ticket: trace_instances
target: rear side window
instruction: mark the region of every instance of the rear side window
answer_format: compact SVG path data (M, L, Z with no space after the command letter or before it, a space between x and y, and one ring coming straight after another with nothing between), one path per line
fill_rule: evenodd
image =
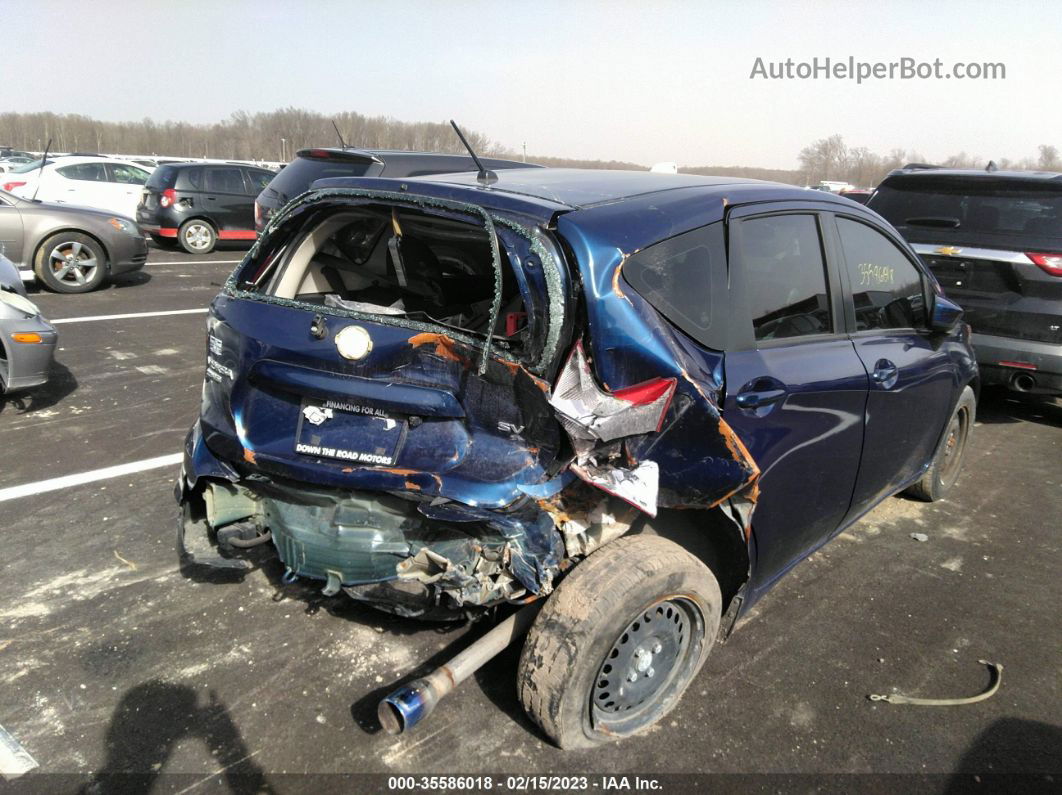
M173 188L176 182L178 170L172 166L163 165L159 167L149 175L146 185L149 189L161 191L162 190Z
M233 167L216 167L214 168L206 168L206 191L211 192L230 194L245 194L246 190L241 169Z
M176 186L176 190L195 191L200 191L204 189L204 169L200 167L186 168L178 170Z
M338 177L352 177L363 176L372 163L356 162L340 159L322 159L298 157L273 178L268 187L275 191L280 199L285 202L308 190L313 182L319 179Z
M668 320L691 337L710 347L719 348L719 344L712 339L712 286L714 273L725 274L726 267L722 223L716 223L674 237L651 246L632 256L623 266L622 274L627 282L650 304Z
M744 220L741 226L741 260L755 340L762 341L828 333L833 331L825 266L816 216L804 214L771 216Z
M84 181L94 181L103 182L107 181L106 172L103 163L82 163L74 165L60 167L56 169L57 173L68 179Z
M920 272L893 242L876 230L865 224L844 218L837 218L837 224L844 254L844 261L855 304L857 330L903 328L921 328L926 326L924 285Z

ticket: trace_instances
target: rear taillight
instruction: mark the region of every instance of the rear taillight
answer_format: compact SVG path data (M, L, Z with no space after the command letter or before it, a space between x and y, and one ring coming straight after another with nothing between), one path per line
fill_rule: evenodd
M260 205L256 200L254 203L254 220L256 228L260 229L263 225L262 214L262 209Z
M18 187L23 186L27 183L23 181L10 181L12 182L7 182L2 185L3 190L9 192Z
M1037 253L1027 252L1027 256L1031 259L1034 264L1050 275L1062 277L1062 254Z
M165 208L174 205L176 202L176 191L173 189L166 189L161 193L159 201L161 207Z

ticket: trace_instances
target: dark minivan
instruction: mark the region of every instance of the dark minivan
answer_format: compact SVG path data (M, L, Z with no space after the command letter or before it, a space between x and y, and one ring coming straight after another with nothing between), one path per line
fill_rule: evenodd
M254 198L275 176L274 171L245 165L220 163L179 163L159 166L152 174L145 186L137 212L137 223L160 246L169 246L176 242L188 253L203 254L212 251L218 240L254 240Z
M255 228L259 234L274 212L293 198L307 191L315 180L338 177L373 177L402 178L476 170L473 160L465 155L397 150L369 150L345 148L314 148L298 150L294 160L280 171L258 196L254 206ZM536 168L541 166L522 162L490 158L479 158L485 167L492 170L518 168Z
M1002 384L1016 391L1045 395L1062 395L1062 174L1047 172L1009 172L994 170L957 170L920 166L910 166L892 172L880 185L868 205L889 220L910 243L934 273L947 295L960 303L973 330L973 342L985 384Z

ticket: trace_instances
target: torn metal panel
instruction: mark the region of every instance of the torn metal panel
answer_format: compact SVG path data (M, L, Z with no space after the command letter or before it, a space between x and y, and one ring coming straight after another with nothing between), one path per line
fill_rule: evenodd
M575 345L558 377L549 401L551 406L559 412L570 435L575 438L608 442L626 436L659 431L675 391L676 379L659 379L633 386L618 392L609 393L598 386L590 370L581 341Z

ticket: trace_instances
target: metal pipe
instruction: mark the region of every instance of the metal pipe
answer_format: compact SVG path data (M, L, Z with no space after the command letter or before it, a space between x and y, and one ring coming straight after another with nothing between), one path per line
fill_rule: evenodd
M1013 380L1013 386L1020 391L1027 392L1033 389L1036 384L1035 379L1033 376L1026 374L1018 374Z
M430 714L439 701L486 663L509 646L512 642L526 633L542 605L544 600L539 600L524 607L498 624L483 636L450 660L424 677L415 680L399 688L383 699L378 706L377 714L381 725L389 734L396 735L410 730Z

